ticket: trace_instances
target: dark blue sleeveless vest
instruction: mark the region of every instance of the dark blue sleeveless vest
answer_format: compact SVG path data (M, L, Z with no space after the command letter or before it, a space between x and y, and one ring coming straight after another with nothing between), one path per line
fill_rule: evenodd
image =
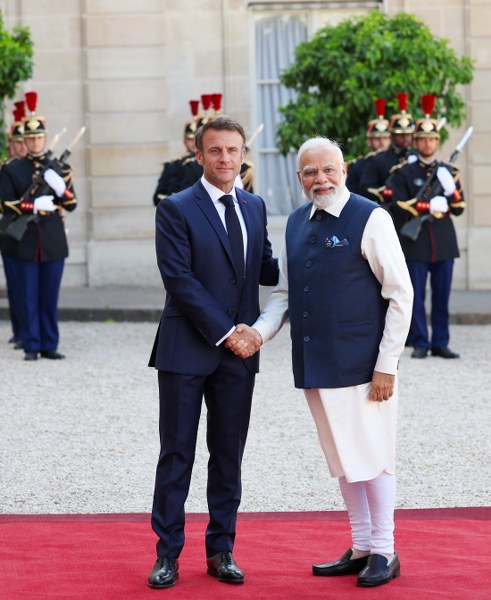
M361 253L361 240L367 220L377 204L352 193L339 218L318 210L309 222L311 203L305 204L293 212L288 219L286 234L288 264L289 316L291 327L293 371L296 388L334 388L358 385L371 380L385 323L388 302L382 298L380 285Z

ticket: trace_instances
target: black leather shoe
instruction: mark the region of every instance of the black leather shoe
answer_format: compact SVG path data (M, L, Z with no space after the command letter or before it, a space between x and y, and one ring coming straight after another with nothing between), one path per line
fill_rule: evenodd
M212 576L217 577L219 581L227 583L244 583L244 573L238 566L235 561L231 552L221 552L207 558L207 573Z
M34 351L25 351L24 360L29 361L34 361L38 359L38 353Z
M450 350L447 345L447 347L442 347L432 348L431 352L432 356L438 356L447 359L454 359L459 358L459 354L456 353Z
M43 358L51 359L55 360L64 359L65 357L64 355L60 353L55 350L47 350L45 351L41 351L40 353Z
M426 358L428 351L427 347L415 346L412 353L411 354L411 358L415 358L420 359Z
M351 559L353 552L350 547L341 558L333 562L321 564L314 564L312 568L313 574L317 576L337 576L351 574L357 574L366 567L369 556L362 557L355 559Z
M14 343L14 349L17 350L23 349L23 343L22 341L18 341Z
M148 587L155 589L161 589L173 586L179 575L179 564L178 560L173 559L161 556L159 556L151 572L148 577Z
M397 553L389 565L387 558L378 554L373 554L369 556L367 565L359 574L357 580L357 586L364 587L373 587L388 583L394 578L400 576L400 563Z

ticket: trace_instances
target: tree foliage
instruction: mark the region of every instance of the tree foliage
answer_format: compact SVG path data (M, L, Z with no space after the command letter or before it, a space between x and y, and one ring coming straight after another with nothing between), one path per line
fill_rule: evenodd
M7 98L12 99L15 95L18 83L31 78L33 67L33 49L29 29L24 26L15 26L10 33L5 29L3 16L0 10L0 106L3 107ZM6 141L5 124L2 110L0 113L0 157L5 157L6 153Z
M309 137L322 134L340 142L347 158L366 152L365 135L368 120L376 118L373 101L379 97L387 100L386 117L398 112L396 93L404 91L409 95L408 110L415 119L423 116L419 103L420 96L433 93L438 97L433 117L447 119L447 126L459 126L465 116L465 103L458 90L459 84L468 84L473 78L473 65L470 57L459 58L446 40L434 37L428 27L412 15L401 12L392 18L375 9L365 16L347 19L335 26L328 25L318 31L312 39L299 45L296 49L295 62L280 75L281 83L297 92L297 98L279 109L285 119L277 126L277 146L285 156L292 148L296 149ZM442 142L449 134L442 130Z

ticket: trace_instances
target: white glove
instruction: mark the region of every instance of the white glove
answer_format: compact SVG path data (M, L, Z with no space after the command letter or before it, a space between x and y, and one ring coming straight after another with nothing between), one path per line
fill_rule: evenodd
M430 214L441 213L448 213L448 203L447 199L443 196L434 196L430 201Z
M437 177L441 184L442 185L445 196L450 196L455 192L456 188L455 182L453 177L451 173L444 167L440 166L437 170Z
M407 163L410 164L411 164L417 161L418 159L417 155L415 154L410 154L407 158Z
M54 197L53 195L44 195L46 196L41 196L35 199L34 202L33 212L36 214L40 211L51 212L55 211L57 207L56 206L53 201Z
M55 193L58 197L62 197L67 187L62 177L52 169L47 169L45 172L43 177L45 181Z

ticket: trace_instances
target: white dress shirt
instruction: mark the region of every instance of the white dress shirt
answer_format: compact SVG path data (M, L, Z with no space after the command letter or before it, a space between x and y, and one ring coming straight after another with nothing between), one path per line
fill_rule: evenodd
M243 216L237 200L235 186L232 187L231 191L226 193L214 186L206 180L204 176L202 176L201 181L205 189L209 195L218 213L226 232L225 211L226 207L220 200L221 197L225 195L229 195L233 197L234 201L234 207L238 217L242 232L244 247L244 261L246 260L247 252L247 243L248 239L247 234L247 230Z
M209 183L203 175L201 178L201 182L209 195L216 209L226 231L225 211L226 207L220 200L221 197L226 194L223 191ZM246 264L247 248L247 230L243 216L239 207L234 186L233 185L231 191L227 193L234 198L234 207L238 217L242 232L244 247L244 264ZM235 325L231 330L224 335L215 345L218 346L235 331Z

